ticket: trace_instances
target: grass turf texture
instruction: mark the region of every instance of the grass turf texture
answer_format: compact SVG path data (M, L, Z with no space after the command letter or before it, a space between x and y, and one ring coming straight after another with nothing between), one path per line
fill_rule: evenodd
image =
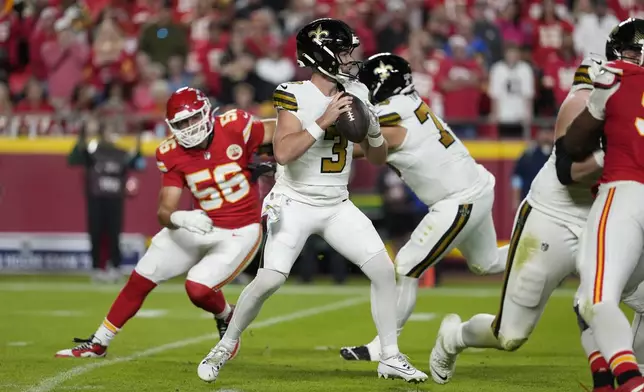
M57 350L72 346L71 337L86 337L95 331L121 286L95 286L83 279L68 277L19 277L3 276L0 282L0 392L29 391L33 392L83 390L94 391L213 391L242 392L425 391L582 391L579 382L590 383L585 357L579 343L575 317L571 309L573 290L567 287L555 293L530 341L516 353L505 353L492 350L471 350L461 355L453 381L443 387L429 382L416 386L399 381L377 380L376 363L348 362L341 359L338 353L340 346L367 343L375 334L369 307L369 290L366 284L341 287L287 285L266 303L256 322L258 327L244 333L241 354L224 368L217 384L207 384L197 378L196 365L218 339L208 336L216 332L214 321L192 306L184 292L181 281L170 282L154 291L145 303L140 317L133 318L112 343L105 359L60 359L53 356ZM451 285L421 292L415 312L418 320L409 321L399 341L401 349L415 365L428 373L428 359L442 316L455 311L465 319L478 312L494 313L498 310L500 284L470 284L466 286ZM242 287L230 285L225 292L233 303Z

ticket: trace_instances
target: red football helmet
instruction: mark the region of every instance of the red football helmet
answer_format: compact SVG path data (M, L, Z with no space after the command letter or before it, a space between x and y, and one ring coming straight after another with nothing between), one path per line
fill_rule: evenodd
M213 123L211 113L211 105L207 97L198 89L187 87L183 87L172 94L167 103L166 112L166 122L176 139L178 143L184 147L189 148L196 146L208 137L213 130Z

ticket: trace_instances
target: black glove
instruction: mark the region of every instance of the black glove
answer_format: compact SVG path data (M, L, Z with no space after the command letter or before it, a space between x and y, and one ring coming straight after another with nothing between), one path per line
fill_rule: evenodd
M249 164L249 169L251 172L251 182L257 182L260 176L267 174L271 174L275 172L276 168L276 164L273 162L263 162L259 163L253 163Z

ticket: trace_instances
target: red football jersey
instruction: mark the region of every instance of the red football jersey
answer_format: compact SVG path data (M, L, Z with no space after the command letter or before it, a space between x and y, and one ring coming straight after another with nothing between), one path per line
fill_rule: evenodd
M624 61L616 61L605 64L614 71L600 73L596 78L593 91L588 99L588 109L595 118L604 119L604 133L606 138L604 167L600 183L604 183L616 181L636 181L644 184L644 68Z
M227 229L233 229L260 222L261 207L258 184L251 181L251 173L248 167L252 160L252 155L263 141L264 135L264 127L262 121L256 121L247 113L238 109L234 109L213 118L214 126L214 134L212 142L207 149L192 148L187 149L178 144L174 138L167 139L156 149L157 166L163 174L163 186L188 187L192 193L195 207L204 210L213 221L214 226Z

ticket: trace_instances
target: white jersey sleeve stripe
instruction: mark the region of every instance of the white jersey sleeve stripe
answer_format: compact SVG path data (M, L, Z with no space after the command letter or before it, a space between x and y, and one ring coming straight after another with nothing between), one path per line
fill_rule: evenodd
M247 144L249 139L250 139L253 122L253 118L251 116L248 121L243 131L243 135L244 143Z

